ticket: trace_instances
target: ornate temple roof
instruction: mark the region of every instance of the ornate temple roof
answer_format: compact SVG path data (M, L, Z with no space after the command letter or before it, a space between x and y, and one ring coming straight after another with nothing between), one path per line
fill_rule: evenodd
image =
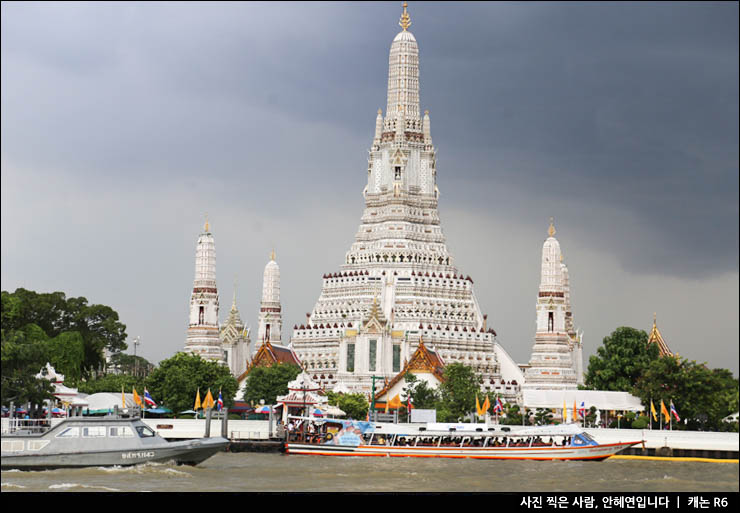
M657 326L656 319L658 314L654 314L654 320L652 328L648 340L648 345L654 343L658 345L659 351L660 356L673 356L673 354L670 350L667 344L663 338Z
M382 390L375 395L376 400L383 397L408 373L430 373L440 382L445 381L444 374L445 363L437 352L429 349L421 339L417 348L411 358L397 375L387 382Z
M240 382L256 367L268 367L278 363L290 364L302 367L301 362L291 348L271 344L268 339L261 346L249 364L245 372L236 379Z

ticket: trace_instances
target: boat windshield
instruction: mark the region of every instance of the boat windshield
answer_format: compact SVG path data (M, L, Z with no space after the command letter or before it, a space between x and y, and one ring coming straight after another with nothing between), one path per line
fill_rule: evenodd
M155 436L155 432L148 427L146 426L137 426L136 429L140 437L144 438L149 437L153 437Z

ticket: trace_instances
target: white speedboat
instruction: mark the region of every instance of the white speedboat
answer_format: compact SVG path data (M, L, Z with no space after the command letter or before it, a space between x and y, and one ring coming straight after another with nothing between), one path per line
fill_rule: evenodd
M106 466L126 466L149 462L166 462L173 461L178 464L196 465L225 448L229 443L227 439L219 437L170 442L159 436L137 416L116 413L102 417L71 417L51 426L47 419L37 420L11 419L9 433L2 433L1 464L3 470L10 469L34 470L75 467Z
M288 434L285 449L286 454L336 456L421 457L527 460L604 460L619 452L642 442L642 440L607 444L600 444L576 424L519 429L514 431L425 431L410 433L399 432L384 434L379 433L372 422L304 419L305 423L314 422L313 432L304 428Z

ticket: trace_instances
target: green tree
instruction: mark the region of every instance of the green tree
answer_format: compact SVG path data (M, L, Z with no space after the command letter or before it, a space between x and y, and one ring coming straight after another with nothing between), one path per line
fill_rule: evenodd
M639 397L645 405L649 405L651 400L657 406L662 400L666 406L673 402L682 420L680 423L672 422L675 428L722 430L728 427L721 421L724 417L737 411L738 381L728 369L710 369L706 365L684 359L678 356L666 356L654 361L637 381L633 393Z
M358 420L365 419L370 406L365 395L361 393L342 393L328 392L328 401L330 405L336 406L344 412L347 418Z
M646 332L627 327L620 327L603 339L603 345L598 348L597 354L590 357L588 368L585 378L586 387L593 390L618 391L631 392L635 383L643 374L650 364L659 358L658 347L654 344L647 344L648 336Z
M421 380L410 372L405 375L406 386L404 390L404 396L402 399L405 404L410 397L413 408L422 409L435 409L441 397L435 388L429 386L428 382Z
M39 293L20 288L12 293L2 291L0 313L3 340L12 338L12 334L21 330L30 325L36 325L46 336L46 340L55 339L53 354L66 369L56 368L74 383L77 379L86 378L102 367L104 360L103 351L104 347L113 352L120 351L126 348L125 325L119 322L117 313L111 307L96 304L88 306L86 298L66 298L63 292ZM78 354L77 340L82 340L82 359L79 365L75 364Z
M138 394L142 397L145 387L144 380L128 374L109 374L93 379L79 383L78 390L80 393L91 394L105 392L119 393L123 390L127 393L131 393L134 388L136 389Z
M153 398L159 404L167 407L177 413L184 410L192 409L195 401L196 393L199 389L202 400L205 396L210 388L215 401L220 389L226 407L233 405L233 401L239 385L227 367L216 362L203 359L198 355L179 352L167 360L163 360L144 382Z
M546 408L537 408L535 412L534 419L536 425L545 425L552 424L553 415L551 410Z
M453 363L446 366L444 373L444 380L439 387L440 399L437 410L438 419L445 418L442 422L459 421L475 409L476 394L480 394L480 387L481 379L472 368L460 363Z
M52 399L53 388L48 380L35 378L48 360L48 352L47 337L37 325L28 325L22 329L10 332L2 331L1 352L1 376L0 396L3 405L7 405L11 402L18 404L29 402L39 404L48 399Z
M301 372L301 368L295 365L282 363L278 363L268 367L256 367L251 370L247 378L243 398L246 401L254 405L258 404L262 399L267 404L275 404L278 396L286 395L288 392L288 384L295 379Z
M111 366L116 368L124 374L145 378L148 374L154 370L155 366L141 356L136 355L136 356L124 353L116 353L110 356Z

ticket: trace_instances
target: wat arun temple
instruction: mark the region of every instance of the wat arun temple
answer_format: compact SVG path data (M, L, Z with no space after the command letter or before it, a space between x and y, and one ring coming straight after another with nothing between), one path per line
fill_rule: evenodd
M215 276L215 244L207 222L199 240L196 255L196 275L191 299L186 351L226 363L242 381L258 354L269 353L276 362L292 358L321 389L369 393L374 381L387 385L407 372L434 375L434 368L458 362L473 368L482 377L481 391L498 393L510 401L516 401L523 388L574 389L582 382L581 335L574 329L568 275L552 222L543 246L541 280L536 303L537 324L531 361L518 365L497 341L496 334L476 298L473 279L455 265L455 259L446 244L438 209L437 164L429 111L420 111L419 45L410 30L411 20L404 3L399 32L390 46L386 110L378 110L368 158L367 183L362 192L365 205L355 238L337 269L324 275L319 297L310 314L293 328L288 345L282 346L282 323L279 293L279 271L273 251L265 271L259 326L254 345L236 310L236 297L226 324L218 326L218 298Z

